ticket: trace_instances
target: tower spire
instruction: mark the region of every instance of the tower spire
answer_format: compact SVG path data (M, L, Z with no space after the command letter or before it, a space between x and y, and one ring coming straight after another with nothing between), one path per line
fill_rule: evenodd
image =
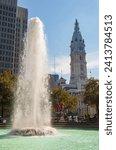
M79 24L76 18L75 25L75 29L74 27L75 31L79 31Z
M78 19L76 19L74 27L74 30L72 38L71 44L70 48L71 46L71 52L74 51L85 51L85 46L84 41L81 34L78 21L76 20Z

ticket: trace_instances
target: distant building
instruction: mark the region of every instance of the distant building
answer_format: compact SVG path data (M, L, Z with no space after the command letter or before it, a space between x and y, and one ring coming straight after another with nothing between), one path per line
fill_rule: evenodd
M58 81L58 86L61 87L66 86L66 78L65 80L62 76Z
M71 71L70 78L70 83L68 84L67 85L64 78L60 78L58 81L60 87L64 88L66 90L72 95L78 95L84 91L85 90L85 86L87 82L87 68L86 63L87 65L86 59L85 44L83 39L79 28L79 24L76 18L74 30L72 38L70 47L71 49L70 58L71 56L70 71L71 69L70 73Z
M94 108L85 104L84 102L83 93L85 89L85 85L87 84L87 64L86 59L85 44L83 39L79 28L79 24L76 18L74 30L72 38L70 47L71 51L70 56L71 57L70 70L71 74L70 75L70 83L68 84L66 84L65 79L61 77L58 81L58 85L62 88L65 89L68 93L74 96L77 96L78 102L77 106L77 110L78 116L82 116L83 117L89 114L92 118L94 116L96 112L95 107Z
M18 73L19 65L19 57L20 53L23 48L23 41L22 43L24 36L25 31L26 33L27 28L28 10L24 8L18 7L17 6L17 0L0 0L0 72L2 72L7 69L9 69L13 71L16 75Z
M71 71L70 80L70 84L72 84L76 86L76 87L79 91L84 90L85 85L87 80L87 74L86 59L85 44L83 39L79 28L79 24L76 19L74 30L72 38L70 47L71 49L70 57L71 57L70 69Z
M62 88L66 90L70 95L77 96L77 111L78 117L83 117L83 118L88 115L90 115L90 117L92 117L96 114L96 110L95 107L90 106L84 103L84 99L83 94L85 90L85 86L87 83L87 64L86 59L85 44L83 39L79 28L79 24L76 19L73 34L70 47L71 51L70 55L71 59L70 68L71 72L70 77L70 83L68 84L66 83L66 79L62 78L64 77L58 78L60 77L56 74L54 74L50 75L49 84L50 82L50 87L51 91L55 88Z
M50 91L51 91L56 88L58 87L58 85L59 75L57 74L49 74L49 87Z

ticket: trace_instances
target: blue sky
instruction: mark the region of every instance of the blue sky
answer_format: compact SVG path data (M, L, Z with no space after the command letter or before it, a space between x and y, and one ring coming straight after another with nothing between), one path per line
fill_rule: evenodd
M54 71L54 57L55 55L56 65L56 73L58 73L61 77L61 69L62 71L62 76L69 80L70 74L70 64L69 66L70 60L69 56L70 54L70 43L74 29L74 24L76 17L80 25L80 30L85 41L87 57L88 77L93 76L98 79L98 70L99 66L98 62L100 61L98 59L99 43L99 1L97 0L18 0L18 5L23 7L28 8L29 14L29 18L37 16L41 19L44 24L45 28L45 32L47 36L47 40L50 71L52 74ZM90 71L91 69L91 73L90 75Z

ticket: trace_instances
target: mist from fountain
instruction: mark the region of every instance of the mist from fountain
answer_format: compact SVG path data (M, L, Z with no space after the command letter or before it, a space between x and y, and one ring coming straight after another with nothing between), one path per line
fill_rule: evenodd
M48 87L48 63L47 50L43 24L39 18L35 17L36 18L31 18L28 23L28 28L27 33L25 37L24 43L24 48L23 55L21 55L20 65L20 69L18 77L17 85L17 89L15 93L15 100L13 118L12 129L11 134L18 135L50 135L55 133L56 131L55 129L51 127L51 112L49 100Z

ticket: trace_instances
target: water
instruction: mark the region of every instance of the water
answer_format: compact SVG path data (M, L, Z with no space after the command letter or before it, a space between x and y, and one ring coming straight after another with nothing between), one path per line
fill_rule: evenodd
M26 134L30 135L29 130L31 130L32 134L38 134L34 132L36 132L39 128L38 132L50 129L50 124L51 118L50 107L48 89L48 66L46 41L45 39L43 23L41 21L38 17L36 17L29 20L27 34L24 41L25 45L24 51L20 61L20 72L18 76L17 89L15 95L15 101L13 117L13 130L17 131L19 130L25 134L25 132L29 132ZM19 134L21 133L16 133Z
M70 129L57 129L60 134L61 135L55 136L33 136L29 137L21 136L8 136L7 134L9 131L9 129L0 129L0 150L98 150L99 148L99 134L98 130L88 130Z

